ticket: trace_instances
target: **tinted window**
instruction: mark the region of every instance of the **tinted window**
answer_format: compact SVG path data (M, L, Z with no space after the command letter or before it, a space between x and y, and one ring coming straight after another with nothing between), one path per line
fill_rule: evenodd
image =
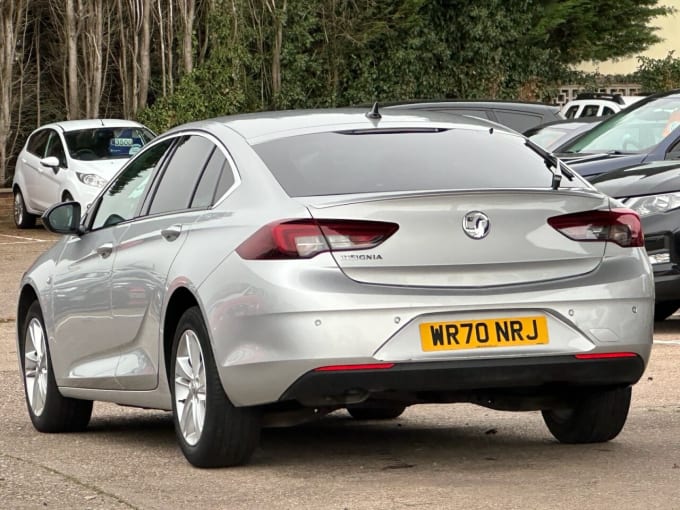
M526 146L523 138L498 131L458 129L436 132L360 132L363 134L329 133L317 133L274 140L255 145L255 149L289 196L308 196L352 193L456 189L543 188L550 186L552 176L541 157ZM565 179L562 186L583 186L576 180L571 182Z
M616 112L614 110L610 108L605 106L603 109L602 115L605 116L612 115Z
M31 153L41 158L44 156L45 151L50 131L46 129L38 132L32 135L29 140L27 144L27 150Z
M204 171L191 204L191 208L196 208L207 207L213 204L215 200L222 196L234 183L234 177L227 159L221 151L216 148L213 152Z
M172 142L165 141L150 148L133 161L116 177L102 197L100 202L92 225L93 229L116 224L133 218L139 207L149 185L154 170Z
M505 110L495 110L495 114L499 122L520 132L522 132L540 123L542 119L540 116L513 111Z
M182 138L177 145L164 171L156 190L148 214L157 214L172 211L183 210L188 208L197 183L208 158L211 154L214 147L214 143L203 137L194 135Z

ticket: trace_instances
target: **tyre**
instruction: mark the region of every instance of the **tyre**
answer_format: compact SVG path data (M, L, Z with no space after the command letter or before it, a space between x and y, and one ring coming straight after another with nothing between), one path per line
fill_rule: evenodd
M352 406L347 408L347 410L352 417L358 420L385 420L394 419L400 416L405 411L405 406L401 405L387 405L383 406Z
M675 313L680 306L680 301L665 301L655 303L654 314L654 321L662 321L666 319Z
M36 222L36 216L28 212L26 209L24 198L20 190L16 190L14 193L14 221L17 228L24 229L33 227Z
M62 198L62 202L70 202L74 201L74 199L71 194L67 191L66 190L63 194Z
M549 430L556 439L564 444L606 442L616 437L622 429L626 421L631 399L631 387L601 390L581 399L577 405L569 409L542 410L543 418Z
M39 303L35 301L30 307L25 319L20 345L25 394L28 409L31 421L36 429L41 432L72 432L84 430L89 423L93 405L91 401L68 398L62 396L56 384L52 366L44 323Z
M180 318L174 337L170 367L174 425L180 448L189 462L194 466L206 468L232 466L244 463L249 459L258 443L261 425L259 413L253 408L236 407L230 402L221 385L205 325L198 307L191 307Z

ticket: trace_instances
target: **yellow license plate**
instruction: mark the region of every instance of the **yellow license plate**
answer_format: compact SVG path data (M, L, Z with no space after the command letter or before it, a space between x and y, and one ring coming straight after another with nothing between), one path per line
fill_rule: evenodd
M495 347L508 347L543 344L549 343L547 323L546 316L533 316L531 317L518 317L446 322L435 322L423 323L419 324L422 350L427 351L438 351Z

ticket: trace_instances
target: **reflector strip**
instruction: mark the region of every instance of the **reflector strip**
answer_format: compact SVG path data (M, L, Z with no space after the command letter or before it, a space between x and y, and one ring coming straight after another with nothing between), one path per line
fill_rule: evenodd
M325 366L316 368L315 371L340 371L363 370L368 370L387 369L391 368L396 364L392 363L376 363L374 364L362 364L340 365Z
M574 355L578 359L597 359L620 358L624 358L637 357L637 353L627 352L616 352L612 353L600 353L584 354L580 354Z

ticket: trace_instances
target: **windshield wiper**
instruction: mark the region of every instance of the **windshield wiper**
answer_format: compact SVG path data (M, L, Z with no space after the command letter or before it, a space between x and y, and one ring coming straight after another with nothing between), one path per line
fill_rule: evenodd
M574 173L567 167L554 155L550 153L529 139L526 139L525 144L542 157L546 166L552 173L551 189L555 190L559 189L560 183L564 175L571 182L574 178ZM551 170L553 167L555 170Z

